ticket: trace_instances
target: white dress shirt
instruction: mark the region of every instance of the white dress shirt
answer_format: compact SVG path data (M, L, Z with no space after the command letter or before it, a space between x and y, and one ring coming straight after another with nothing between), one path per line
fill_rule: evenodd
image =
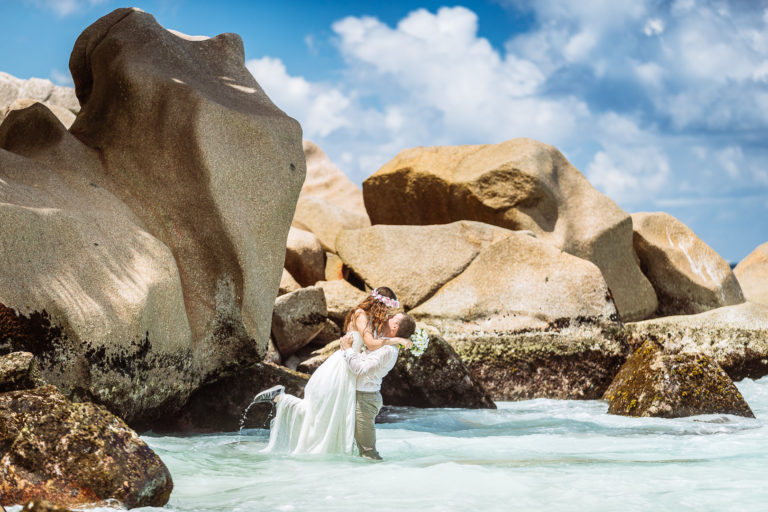
M385 345L376 350L363 353L356 352L353 347L344 351L344 357L350 369L356 376L356 387L357 391L372 392L380 391L382 380L386 374L396 365L398 354L398 348L391 345Z

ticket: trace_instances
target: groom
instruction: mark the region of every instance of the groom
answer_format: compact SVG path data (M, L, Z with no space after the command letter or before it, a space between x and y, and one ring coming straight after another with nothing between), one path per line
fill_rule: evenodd
M395 366L398 355L398 347L391 345L385 345L376 350L362 353L357 353L352 350L352 336L344 336L341 340L341 347L344 351L344 357L350 369L356 376L356 399L355 438L361 456L376 460L382 459L376 450L375 419L383 404L382 397L380 391L382 379ZM408 338L415 332L415 322L410 316L404 313L399 313L390 317L385 324L382 335L386 337L397 337Z

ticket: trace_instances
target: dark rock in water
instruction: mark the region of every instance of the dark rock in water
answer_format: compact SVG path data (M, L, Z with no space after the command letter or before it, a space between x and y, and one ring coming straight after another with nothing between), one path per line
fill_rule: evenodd
M401 352L395 367L383 380L381 391L385 405L425 407L496 408L491 396L473 376L452 347L441 338L433 328L427 350L418 358L406 350Z
M628 352L627 346L615 332L599 326L581 325L570 328L499 334L474 335L451 340L451 344L472 372L473 376L484 386L495 400L523 400L537 398L572 399L599 399L626 359Z
M73 512L71 509L56 505L45 500L41 499L35 499L26 504L21 510L21 512ZM4 509L0 508L0 512L4 512Z
M768 305L747 302L739 305L720 308L694 315L683 315L667 317L626 324L624 331L625 336L632 349L636 349L647 340L656 341L663 345L665 351L672 353L680 352L706 355L718 363L735 382L744 378L758 379L768 374Z
M732 381L721 367L707 355L687 353L668 354L660 344L649 340L642 345L625 363L602 398L609 402L609 414L641 417L661 417L672 418L706 414L730 414L748 417L755 417L750 408Z
M0 447L2 451L0 462L0 495L5 505L16 504L42 498L66 506L74 506L112 498L117 499L129 508L148 506L162 507L169 499L173 486L170 473L158 456L121 420L102 407L91 403L75 403L68 401L53 385L0 394Z
M310 286L293 292L282 295L275 300L272 318L272 334L276 347L284 359L308 344L319 334L324 330L327 314L327 306L323 289L316 286Z
M253 405L248 412L245 422L241 425L241 420L246 409L258 392L278 384L284 385L287 393L301 397L309 375L298 372L270 363L259 363L238 374L201 388L195 392L181 411L164 422L153 425L154 431L173 432L228 432L237 431L241 426L245 428L269 428L268 421L272 412L271 404L262 403Z
M11 391L33 388L43 384L39 377L39 373L36 367L33 354L26 352L15 352L4 356L0 356L0 393Z

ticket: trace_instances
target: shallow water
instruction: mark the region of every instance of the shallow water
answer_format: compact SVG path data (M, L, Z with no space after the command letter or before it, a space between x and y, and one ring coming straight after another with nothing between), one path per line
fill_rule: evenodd
M737 384L758 419L713 415L671 420L627 418L607 415L604 402L540 400L501 403L496 411L397 408L388 411L382 424L377 425L378 448L386 460L377 463L346 457L291 457L262 454L268 438L267 430L247 430L242 435L225 434L184 437L143 437L168 465L176 486L168 507L135 509L142 511L172 510L178 512L348 510L402 511L533 510L583 511L684 510L740 511L768 509L768 377L757 381L745 380Z

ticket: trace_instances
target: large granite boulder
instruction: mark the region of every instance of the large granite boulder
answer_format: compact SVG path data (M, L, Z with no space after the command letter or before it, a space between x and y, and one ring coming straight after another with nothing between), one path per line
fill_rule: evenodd
M307 140L303 140L303 148L306 159L307 172L305 181L302 187L300 197L311 196L318 197L330 202L343 209L363 217L367 217L361 188L353 183L328 157L316 144Z
M656 297L651 286L637 264L632 246L632 222L630 216L608 198L593 188L582 174L554 147L528 139L515 139L494 145L430 147L404 150L362 184L366 207L373 224L444 224L459 220L474 220L514 230L531 230L539 238L567 252L592 262L599 267L614 296L618 310L625 321L647 318L657 309Z
M734 269L734 273L740 285L746 300L762 304L768 306L768 241L758 247L738 264Z
M482 251L459 276L445 284L435 295L410 312L413 317L436 327L468 366L477 380L498 400L513 400L539 397L562 398L599 398L626 357L628 347L616 336L618 315L600 270L594 264L571 255L526 234L511 233L508 237Z
M352 285L346 280L319 281L316 285L324 290L327 305L328 317L342 327L347 314L364 300L369 294Z
M291 226L286 244L285 268L296 280L302 286L311 286L325 278L325 253L318 239L311 233Z
M491 396L473 376L470 371L453 349L439 334L435 328L427 327L429 334L429 344L426 351L419 357L414 356L409 350L401 350L396 365L383 379L381 391L385 405L424 407L496 408Z
M482 250L509 235L511 231L479 222L460 221L449 224L422 226L412 226L378 225L363 229L342 231L336 241L337 253L348 267L353 271L371 288L387 286L394 290L402 306L408 309L414 308L435 293L439 288L462 272Z
M674 418L705 414L730 414L755 418L754 414L730 378L716 362L705 355L693 353L668 354L660 344L649 340L642 345L625 363L603 396L609 403L608 413L627 416Z
M33 499L46 499L65 506L81 505L112 498L120 501L127 508L151 506L162 507L168 502L173 486L171 476L163 462L124 422L100 406L89 403L71 403L52 385L0 394L0 498L3 505L21 504Z
M272 322L272 335L276 346L282 357L285 358L308 344L319 334L324 330L327 317L327 307L324 293L322 288L315 286L303 288L281 296L275 301Z
M734 382L746 378L758 379L768 374L768 306L747 302L743 304L721 308L694 315L683 315L666 317L626 324L624 334L631 348L635 349L648 340L659 342L668 353L700 354L709 357L725 370Z
M670 215L662 212L652 213L636 213L632 215L634 230L634 246L641 263L641 268L654 287L659 301L658 315L663 316L700 313L715 308L743 303L744 299L740 286L728 263L698 237L684 224Z
M315 235L325 250L332 253L336 253L335 245L337 237L343 230L364 228L371 225L368 217L345 209L323 198L314 196L304 196L299 198L296 208L295 215L292 221L293 226L303 230L308 231Z
M280 279L288 231L305 172L300 125L274 106L245 68L241 38L229 33L212 38L191 37L165 30L150 15L136 9L118 9L89 26L76 41L70 64L81 109L70 133L40 104L11 112L0 127L0 218L14 230L5 230L0 243L0 302L5 320L0 337L14 350L27 350L39 357L42 376L71 396L85 398L107 405L133 424L148 422L177 410L195 388L261 360L269 337L272 310Z
M254 396L259 392L278 384L285 386L285 392L301 398L309 375L294 371L276 364L264 362L245 369L237 374L200 388L192 396L180 412L155 425L155 430L163 432L187 433L192 432L232 432L244 428L269 428L269 421L272 411L271 404L264 403L252 404Z

